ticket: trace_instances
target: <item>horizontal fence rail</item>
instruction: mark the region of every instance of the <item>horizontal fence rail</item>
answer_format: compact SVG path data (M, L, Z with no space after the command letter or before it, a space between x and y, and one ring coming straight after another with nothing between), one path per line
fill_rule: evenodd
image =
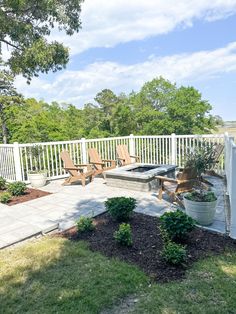
M22 180L28 182L28 173L37 167L41 170L46 170L49 179L63 178L67 175L63 168L63 164L59 154L64 150L68 151L75 164L84 164L89 163L88 148L96 148L103 159L108 159L117 160L116 151L116 146L122 144L127 145L129 151L131 155L135 155L140 157L140 162L144 163L159 164L174 164L182 168L187 157L196 147L204 145L211 145L219 143L224 143L226 137L222 134L218 135L213 134L207 135L181 135L145 136L135 136L131 134L131 136L93 139L87 139L83 138L79 140L70 141L50 142L39 143L21 144L16 143L12 144L0 144L0 175L10 181ZM32 154L32 147L39 144L42 148L42 153L40 156L38 166ZM224 173L224 155L215 169L220 173Z

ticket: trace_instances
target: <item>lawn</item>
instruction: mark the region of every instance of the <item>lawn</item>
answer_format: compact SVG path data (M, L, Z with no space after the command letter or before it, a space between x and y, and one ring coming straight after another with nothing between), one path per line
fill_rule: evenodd
M136 294L138 301L133 309L133 313L161 313L165 314L190 313L236 313L236 252L228 252L199 261L187 272L187 277L181 281L175 281L163 284L151 283L145 274L135 267L116 260L107 258L98 253L91 252L84 242L76 242L57 237L46 237L10 249L2 250L0 254L0 313L97 313L129 295Z

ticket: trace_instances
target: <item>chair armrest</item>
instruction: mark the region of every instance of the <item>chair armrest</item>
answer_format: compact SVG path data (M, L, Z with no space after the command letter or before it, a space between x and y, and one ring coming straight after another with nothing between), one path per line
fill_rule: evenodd
M139 159L140 157L139 156L131 155L130 156L131 158L135 158Z
M173 183L177 183L179 182L175 179L170 178L162 176L155 176L155 178L160 180L164 182L165 181L171 182Z
M80 170L80 168L78 167L64 167L65 170Z
M106 163L102 162L96 162L90 161L91 164L93 164L97 165L95 164L100 165L104 165Z
M93 166L90 164L77 164L74 166L78 167L82 167Z
M115 162L115 160L106 159L102 159L102 161L107 162Z
M125 158L117 157L117 159L125 161Z

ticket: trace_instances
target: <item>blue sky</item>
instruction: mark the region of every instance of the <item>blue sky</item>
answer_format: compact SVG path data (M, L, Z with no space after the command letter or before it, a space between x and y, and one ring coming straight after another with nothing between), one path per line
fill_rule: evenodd
M29 87L23 78L17 77L16 87L28 97L33 97L47 101L70 102L81 108L84 103L92 101L96 94L104 88L109 88L117 93L124 92L128 93L141 87L144 82L160 75L178 85L193 86L201 92L204 99L209 100L213 108L212 113L219 115L225 120L236 120L236 0L221 1L195 0L190 1L184 0L175 1L171 0L130 0L129 2L122 0L117 0L110 3L106 0L85 0L82 9L82 29L80 33L70 37L54 31L50 39L56 39L62 42L70 48L71 56L69 64L65 70L47 75L41 75L33 80Z

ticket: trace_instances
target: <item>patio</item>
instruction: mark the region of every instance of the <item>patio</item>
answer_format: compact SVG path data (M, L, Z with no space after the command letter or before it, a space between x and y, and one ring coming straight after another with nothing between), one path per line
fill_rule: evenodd
M175 206L169 203L168 199L164 197L163 201L157 200L157 193L151 192L141 192L129 190L122 188L115 188L107 186L103 178L95 178L95 180L84 188L80 184L69 186L62 186L63 179L50 181L42 190L50 192L53 194L10 207L6 205L0 204L0 249L5 247L31 237L40 235L57 229L64 230L74 225L76 220L81 216L95 216L105 212L104 202L108 197L122 196L133 197L137 199L138 203L136 211L142 213L152 216L161 216L165 211L174 210ZM218 200L215 219L213 224L207 228L216 232L227 233L227 223L228 217L225 199L225 188L224 181L215 177L207 177L214 185L213 189L218 196Z

